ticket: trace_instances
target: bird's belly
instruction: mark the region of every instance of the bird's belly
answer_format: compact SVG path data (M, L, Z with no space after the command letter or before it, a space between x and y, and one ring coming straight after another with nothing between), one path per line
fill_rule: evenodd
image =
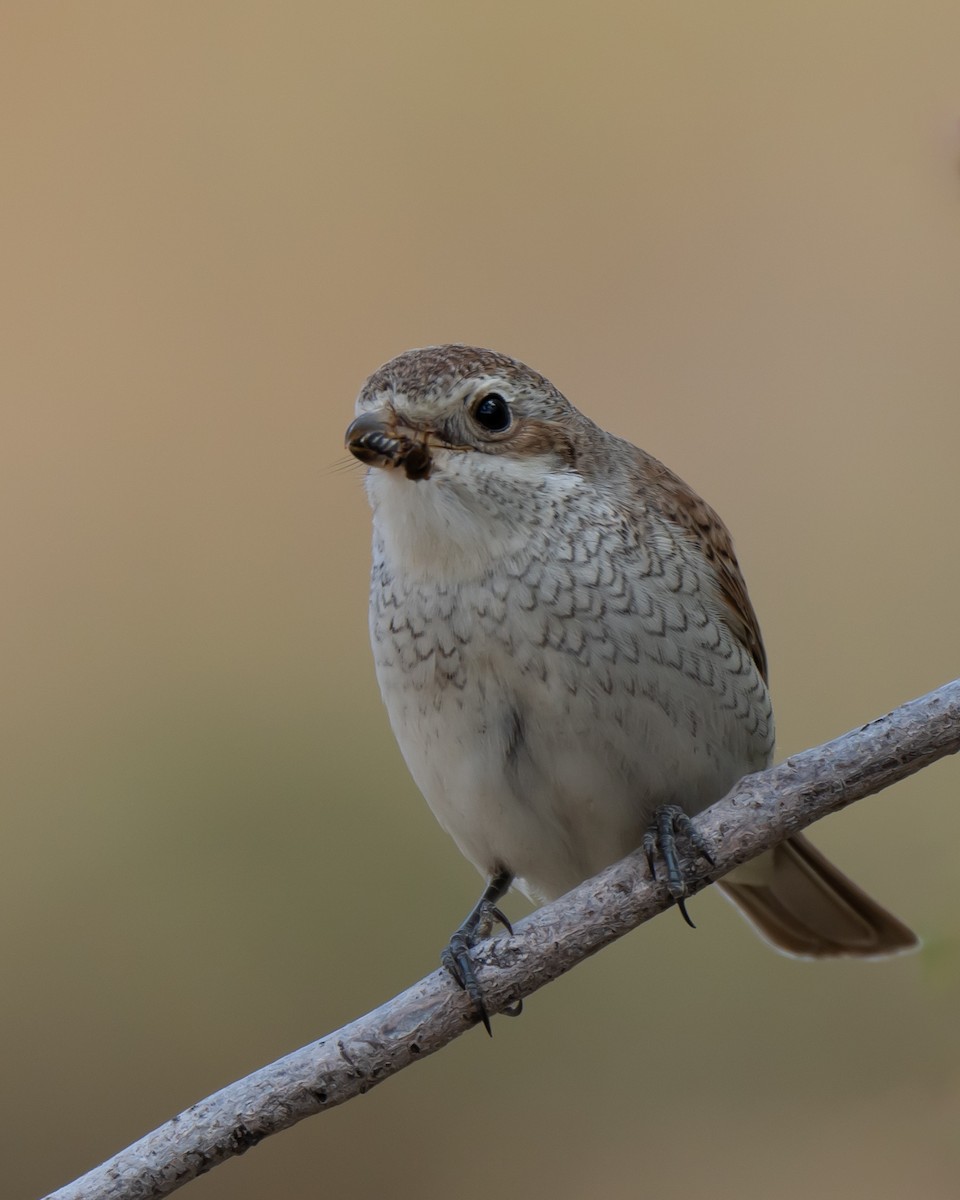
M508 638L486 634L477 621L466 636L459 636L455 619L437 626L400 621L392 614L393 631L373 620L378 677L397 740L413 777L442 826L450 833L465 856L485 875L507 868L532 898L554 898L637 847L657 805L676 802L693 814L722 796L743 773L764 765L771 747L744 733L743 715L695 677L679 671L673 658L648 654L635 663L601 663L577 653L580 642L572 638L566 647L543 646L530 630Z

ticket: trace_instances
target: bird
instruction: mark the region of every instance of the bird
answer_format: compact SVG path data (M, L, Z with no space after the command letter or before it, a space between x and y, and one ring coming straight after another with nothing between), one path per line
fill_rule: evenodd
M552 900L642 845L654 873L659 851L673 896L683 910L684 884L673 844L678 833L709 859L690 819L726 794L741 777L771 765L775 733L764 644L728 530L711 506L657 458L592 422L540 373L503 353L459 343L406 350L377 369L362 386L345 440L347 449L368 468L364 482L374 518L369 623L377 680L401 754L435 817L485 879L483 893L440 957L491 1031L471 952L497 922L510 927L498 904L513 885L536 903ZM915 947L914 932L851 881L802 835L795 835L716 884L768 943L798 958L882 957Z

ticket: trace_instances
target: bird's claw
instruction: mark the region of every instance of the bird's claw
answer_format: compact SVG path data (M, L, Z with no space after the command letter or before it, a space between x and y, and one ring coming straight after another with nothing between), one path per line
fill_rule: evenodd
M488 1035L492 1036L489 1014L485 1004L482 989L477 978L472 957L473 938L459 930L452 935L448 944L441 953L441 963L459 986L466 991Z
M684 920L691 928L695 926L686 909L685 900L688 890L687 883L676 847L677 834L687 838L693 849L712 866L714 861L705 841L687 813L677 805L663 805L656 810L653 822L644 835L642 845L652 879L657 880L656 861L658 854L663 863L667 888L674 900Z
M509 934L513 933L512 925L499 907L490 901L483 900L451 937L448 944L441 953L441 963L458 985L467 992L479 1019L490 1037L492 1033L489 1013L485 1003L483 991L476 974L472 951L477 943L487 938L497 923L503 926ZM508 1008L501 1010L506 1016L519 1016L522 1010L522 999L518 999Z

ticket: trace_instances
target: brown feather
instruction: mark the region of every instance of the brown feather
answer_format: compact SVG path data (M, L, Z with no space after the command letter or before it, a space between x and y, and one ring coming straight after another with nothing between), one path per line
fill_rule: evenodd
M733 634L749 652L765 682L768 677L767 660L757 617L749 597L736 556L731 535L718 514L681 479L657 459L645 454L647 476L652 487L647 499L658 507L663 516L679 527L694 543L713 569L726 623Z
M803 958L850 957L877 958L914 949L920 944L914 932L857 886L802 835L796 835L717 883L719 888L734 903L765 939L784 953Z

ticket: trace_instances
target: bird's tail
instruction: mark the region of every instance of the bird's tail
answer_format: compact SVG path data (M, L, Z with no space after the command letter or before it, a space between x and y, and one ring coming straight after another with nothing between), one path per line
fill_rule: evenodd
M868 958L889 956L915 948L920 942L914 933L843 874L804 837L796 835L718 882L719 887L766 940L783 953L806 958L845 956Z

